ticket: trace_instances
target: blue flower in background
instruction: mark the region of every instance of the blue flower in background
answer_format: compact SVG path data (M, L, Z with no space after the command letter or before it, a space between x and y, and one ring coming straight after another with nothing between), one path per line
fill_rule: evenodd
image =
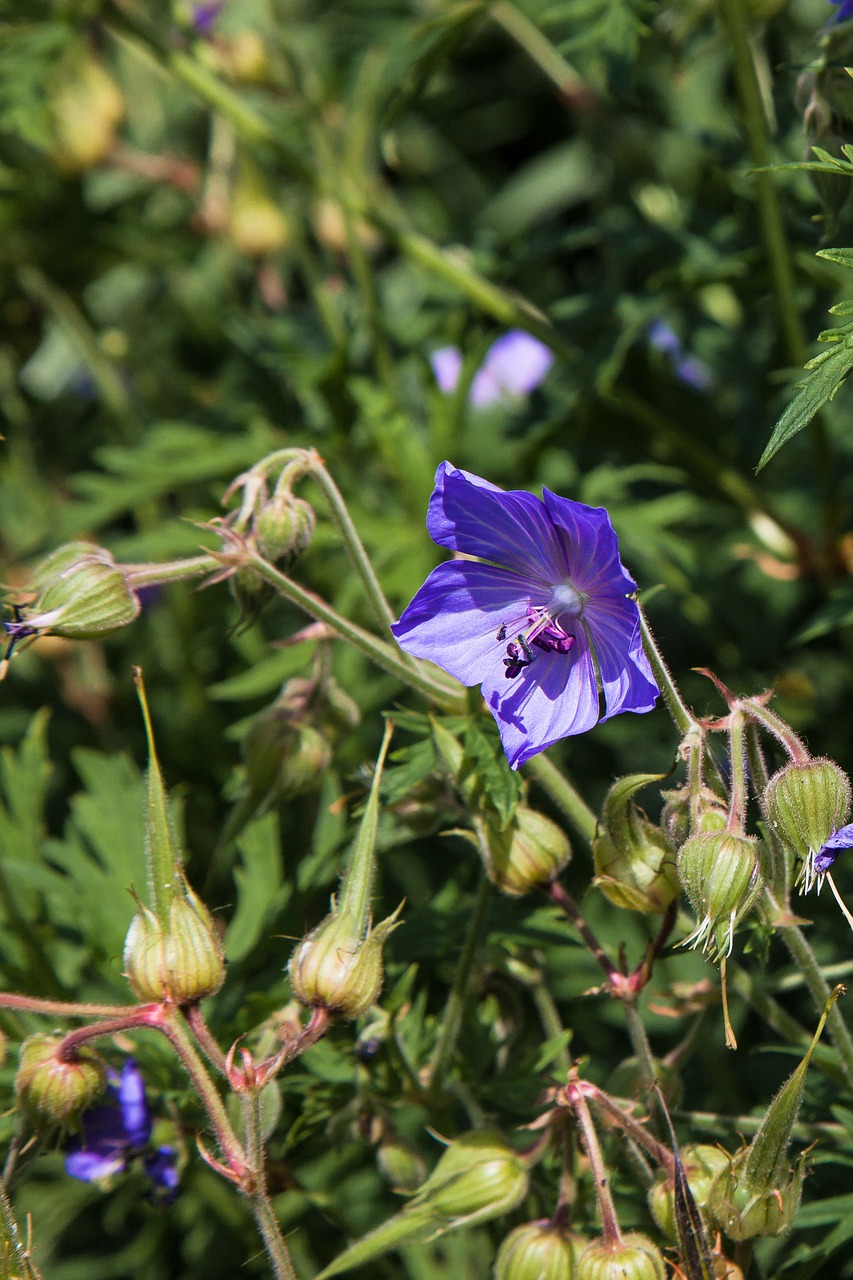
M430 660L468 686L478 685L497 723L509 764L515 768L559 739L587 731L599 721L624 711L647 712L653 708L659 692L642 648L637 605L627 597L637 587L620 562L616 536L606 511L564 499L544 489L542 501L526 491L505 491L446 462L439 465L426 523L433 542L470 558L449 561L435 568L392 629L402 649ZM605 714L600 717L599 694L604 694Z
M504 403L528 394L541 384L555 359L549 348L522 330L510 330L490 346L483 364L473 378L469 392L469 403L476 408L485 408L498 403ZM457 347L446 347L433 352L430 360L440 391L450 395L458 385L463 362L462 354Z
M167 1146L150 1149L151 1122L142 1075L133 1059L127 1059L120 1073L111 1072L108 1087L108 1101L83 1113L81 1134L71 1140L65 1162L66 1173L86 1182L98 1181L126 1171L134 1160L138 1158L155 1187L168 1198L173 1197L178 1185L177 1155L173 1147Z
M832 867L841 851L853 847L853 824L849 824L836 831L823 845L814 857L813 864L813 871L815 876L825 875Z
M651 345L667 357L676 376L681 381L699 391L707 391L714 385L714 375L710 368L702 361L696 357L685 354L680 340L671 327L661 320L656 320L648 327L648 335Z

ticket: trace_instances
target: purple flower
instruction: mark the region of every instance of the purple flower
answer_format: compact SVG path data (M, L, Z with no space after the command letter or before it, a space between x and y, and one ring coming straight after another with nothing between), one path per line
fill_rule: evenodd
M192 7L192 23L195 30L200 36L209 36L218 17L223 4L223 0L211 0L207 3L195 3Z
M101 1180L127 1170L134 1159L140 1157L147 1174L155 1186L168 1194L176 1190L178 1183L176 1153L173 1147L162 1146L152 1151L147 1150L151 1135L151 1123L142 1075L133 1059L127 1059L120 1073L111 1072L108 1087L108 1102L87 1111L82 1118L82 1133L71 1141L65 1161L66 1173L86 1182Z
M829 0L830 4L838 4L838 10L830 19L830 23L840 23L853 17L853 0Z
M587 731L599 721L623 711L647 712L653 707L659 692L641 645L638 606L627 597L637 586L620 563L616 536L606 510L580 504L543 490L543 501L524 491L505 491L446 462L439 466L426 524L433 542L474 559L451 560L435 568L392 629L402 649L431 660L466 685L482 684L482 694L496 720L510 765L515 768L559 739ZM599 691L604 693L606 712L600 718Z
M528 394L543 381L553 362L553 353L542 343L522 330L510 330L489 347L484 363L474 376L469 392L469 401L474 408L483 408ZM446 394L452 393L458 384L463 362L461 352L455 346L436 350L430 358L435 377L441 391Z
M841 828L831 835L814 857L813 864L814 875L820 876L824 875L832 868L841 850L853 847L853 823Z
M708 391L714 384L714 375L710 368L698 358L684 353L682 343L671 327L662 320L656 320L648 327L648 337L652 346L667 357L677 378L684 383L699 391Z

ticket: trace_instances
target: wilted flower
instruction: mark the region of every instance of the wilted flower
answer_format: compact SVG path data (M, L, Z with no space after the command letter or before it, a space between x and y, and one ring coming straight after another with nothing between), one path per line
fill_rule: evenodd
M106 1179L115 1174L127 1171L133 1161L139 1158L151 1182L168 1197L176 1191L178 1184L177 1159L175 1149L168 1145L150 1149L151 1122L142 1075L132 1058L124 1063L120 1074L111 1071L108 1086L109 1103L91 1109L83 1115L81 1134L71 1141L65 1161L66 1172L77 1179L89 1182Z
M637 606L628 596L637 587L620 562L616 536L606 512L543 491L543 501L524 491L505 491L446 462L439 466L426 524L434 542L473 559L451 560L434 569L392 630L403 649L434 662L469 687L481 683L483 696L496 720L510 765L515 768L559 739L587 731L599 721L599 689L606 701L604 720L622 711L648 712L659 694L642 647Z
M853 847L853 824L848 824L835 832L827 839L815 856L813 862L813 872L819 878L826 874L833 866L840 852L844 849Z
M540 385L551 367L554 357L548 347L522 330L509 331L490 346L483 364L473 378L469 392L469 403L476 408L483 408L528 394ZM452 393L458 384L463 362L462 354L457 347L446 347L433 352L430 359L439 389L446 394Z
M684 353L682 343L672 328L662 320L656 320L649 326L648 337L652 346L667 357L677 378L684 383L700 391L707 391L712 387L714 380L713 372L705 363L696 357Z

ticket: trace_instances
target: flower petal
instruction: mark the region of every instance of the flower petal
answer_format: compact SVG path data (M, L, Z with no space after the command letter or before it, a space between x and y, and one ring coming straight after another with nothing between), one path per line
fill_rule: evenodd
M562 535L567 552L567 575L576 589L593 597L601 594L623 596L635 590L637 585L624 568L619 558L618 541L607 511L603 508L595 508L560 497L545 488L543 492L543 502L549 516Z
M489 374L499 388L514 395L526 395L539 386L547 374L554 360L553 354L548 347L524 331L515 329L508 332L500 338L490 347L482 370Z
M126 1169L127 1165L124 1153L114 1152L108 1154L92 1150L79 1149L69 1152L65 1158L65 1171L71 1176L83 1181L89 1182L107 1178Z
M133 1147L139 1148L145 1145L150 1137L151 1125L146 1099L143 1077L134 1060L129 1058L123 1063L118 1088L118 1099L121 1111L121 1116L127 1140Z
M643 650L639 629L639 614L636 604L625 597L591 596L585 608L584 618L589 630L599 668L606 704L605 720L622 711L647 712L655 706L659 692Z
M451 394L458 384L462 366L462 355L458 348L448 347L434 351L429 358L439 389L445 394Z
M483 409L506 399L504 389L487 367L481 367L473 378L469 392L469 402L474 408Z
M483 695L498 725L502 741L510 766L515 770L528 759L564 737L586 732L597 723L599 716L599 699L593 664L587 641L582 629L578 627L575 645L570 654L549 653L540 655L514 680L500 683L491 676L483 680Z
M853 824L848 824L831 835L814 857L814 869L817 874L825 874L833 865L842 850L853 847Z
M496 632L505 622L512 632L514 623L520 628L526 620L527 605L547 600L547 594L532 592L526 579L501 568L470 561L449 561L434 569L399 619L390 627L402 648L418 657L429 659L467 685L477 685L492 671L504 675L503 659L507 644L497 641Z
M427 517L427 526L431 539L439 545L503 565L538 582L555 583L566 575L567 561L562 539L554 527L542 502L533 495L523 491L506 492L444 461L438 468Z

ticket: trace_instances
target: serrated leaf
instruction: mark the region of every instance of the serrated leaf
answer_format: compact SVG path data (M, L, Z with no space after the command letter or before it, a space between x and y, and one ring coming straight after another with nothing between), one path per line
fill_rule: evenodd
M756 469L760 471L781 447L807 426L822 407L835 396L853 367L853 335L848 331L852 326L844 326L843 330L827 331L831 338L822 334L820 339L836 343L831 350L819 354L806 365L807 376L794 385L796 395L777 422Z
M502 830L510 822L523 796L523 784L517 773L511 770L497 735L485 732L477 721L470 723L464 737L466 756L471 765L483 794L495 811Z

